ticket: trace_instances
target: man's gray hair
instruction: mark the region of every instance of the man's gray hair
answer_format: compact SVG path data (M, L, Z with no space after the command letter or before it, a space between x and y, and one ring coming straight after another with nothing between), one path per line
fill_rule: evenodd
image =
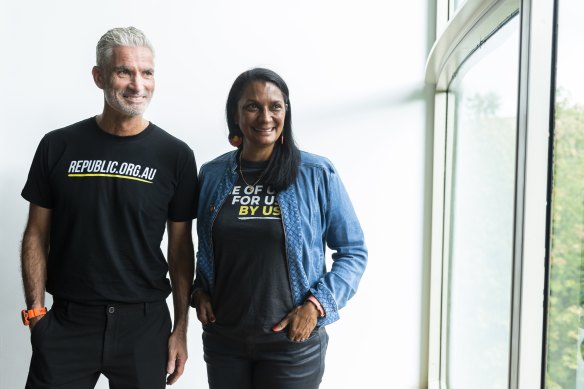
M125 28L115 28L111 29L104 34L97 43L96 52L96 58L97 66L104 69L111 62L112 52L114 47L148 47L154 56L154 50L150 42L142 31L134 27L130 26Z

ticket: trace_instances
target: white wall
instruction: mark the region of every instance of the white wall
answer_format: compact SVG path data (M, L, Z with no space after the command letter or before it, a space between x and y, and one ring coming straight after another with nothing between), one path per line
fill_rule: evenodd
M430 153L427 118L428 101L423 84L425 57L433 34L431 0L338 2L333 0L281 2L259 0L241 1L133 1L107 0L88 2L74 0L11 2L0 2L0 46L3 52L0 70L0 248L0 389L24 387L30 355L29 331L20 324L19 312L24 305L19 269L19 245L27 214L27 203L19 196L35 149L43 133L101 112L102 96L89 74L94 63L94 46L101 35L110 27L134 25L144 30L156 47L157 89L146 117L190 144L200 164L229 149L222 110L229 86L240 72L254 66L266 66L280 73L290 86L294 129L301 149L328 156L336 165L348 189L364 227L370 251L370 262L357 295L341 313L341 320L328 327L330 342L323 388L419 388L425 386L427 277L428 187ZM200 328L192 311L189 338L190 358L184 375L175 388L206 388L206 377L200 341ZM106 380L100 380L98 388L107 388Z

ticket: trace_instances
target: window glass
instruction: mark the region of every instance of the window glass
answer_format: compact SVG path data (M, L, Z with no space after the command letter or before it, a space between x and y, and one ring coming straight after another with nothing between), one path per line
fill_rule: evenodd
M557 46L555 113L553 155L553 177L551 223L547 342L546 347L546 388L578 389L584 387L584 247L583 243L584 235L584 73L579 48L584 40L584 25L581 18L584 13L584 3L580 0L561 0L559 4Z
M448 120L452 122L452 160L450 208L450 232L448 246L448 288L446 320L446 380L449 388L491 389L508 387L511 313L511 284L513 261L513 235L515 187L519 52L519 21L516 16L498 31L465 62L452 82L449 92L455 102L453 112L448 112Z
M454 11L455 12L464 4L465 0L451 0L452 2L452 7Z

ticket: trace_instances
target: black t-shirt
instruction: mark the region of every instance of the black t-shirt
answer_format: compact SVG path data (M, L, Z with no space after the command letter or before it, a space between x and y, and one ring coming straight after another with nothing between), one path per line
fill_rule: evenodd
M217 331L227 336L242 338L272 333L271 328L286 316L293 307L285 250L284 233L280 210L275 193L260 182L251 188L246 185L240 176L235 186L225 201L213 225L213 240L215 272L215 286L212 298L216 322L205 329L212 331ZM256 163L243 160L243 170L247 183L253 184L265 168L266 163Z
M97 304L112 301L131 303L163 300L171 293L170 283L167 278L168 266L160 246L167 221L189 221L196 217L196 201L197 177L195 160L192 150L184 143L153 124L135 136L120 137L109 134L99 128L94 117L46 134L38 146L22 196L32 203L52 210L50 245L47 267L47 289L54 297L91 304Z

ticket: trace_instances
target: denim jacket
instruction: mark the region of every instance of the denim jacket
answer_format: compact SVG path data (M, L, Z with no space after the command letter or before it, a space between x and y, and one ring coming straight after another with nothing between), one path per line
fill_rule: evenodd
M294 305L301 305L311 293L317 298L325 312L325 316L320 318L317 324L322 327L339 319L339 311L355 293L367 263L367 251L362 230L347 193L332 163L325 158L301 151L301 159L296 182L278 194L278 202L282 212L289 277ZM225 154L203 165L199 175L199 198L197 222L198 243L196 275L192 290L201 288L212 295L214 286L214 261L212 242L212 225L223 203L237 182L238 177L236 151ZM331 270L327 271L325 261L325 243L333 252Z

